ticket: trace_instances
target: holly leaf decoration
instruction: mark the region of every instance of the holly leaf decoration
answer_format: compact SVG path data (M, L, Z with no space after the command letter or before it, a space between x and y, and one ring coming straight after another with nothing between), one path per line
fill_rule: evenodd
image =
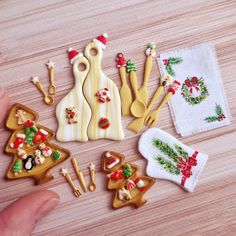
M204 120L209 123L217 121L221 121L221 120L225 119L225 116L223 111L220 105L216 104L215 111L216 115L214 116L210 116L205 118Z
M171 65L172 64L168 64L167 66L166 64L166 70L169 75L174 76L175 76L175 73Z
M180 174L180 170L173 164L172 165L171 161L166 160L163 158L159 156L158 156L154 158L156 159L155 160L163 167L163 169L170 173L174 175L178 175Z
M215 111L218 116L222 115L223 113L221 106L216 104L216 106Z
M209 123L213 122L218 120L218 117L216 116L208 116L210 117L206 117L204 120Z
M179 64L184 61L183 60L181 57L169 57L168 61L170 62L168 63L173 65L174 64Z

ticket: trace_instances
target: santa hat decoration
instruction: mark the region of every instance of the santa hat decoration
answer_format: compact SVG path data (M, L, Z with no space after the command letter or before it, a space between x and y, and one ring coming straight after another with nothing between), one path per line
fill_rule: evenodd
M102 47L103 50L104 48L105 50L107 41L108 35L105 33L103 33L103 34L99 36L95 39L93 39L93 41Z
M121 161L119 159L111 155L110 152L107 152L105 155L107 159L106 161L107 167L108 169L112 169L115 165L119 163Z
M82 54L84 53L77 53L79 52L73 49L74 48L69 48L68 51L68 56L71 64L73 64L75 61L76 60L84 55Z

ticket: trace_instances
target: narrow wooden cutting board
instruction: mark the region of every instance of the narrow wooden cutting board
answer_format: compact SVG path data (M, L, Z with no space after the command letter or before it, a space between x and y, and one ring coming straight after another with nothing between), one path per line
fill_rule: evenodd
M86 46L85 51L85 55L88 60L90 64L90 69L87 76L83 86L83 91L84 95L90 106L92 112L92 116L89 124L87 133L89 139L94 140L104 138L115 140L120 140L124 139L124 135L121 120L121 105L119 92L116 86L113 81L108 78L103 72L101 68L102 48L95 42L91 42ZM110 101L102 103L98 101L98 99L96 96L97 92L106 88L110 94ZM106 130L99 127L99 122L101 118L108 118L110 125ZM91 55L91 50L96 51L96 55Z

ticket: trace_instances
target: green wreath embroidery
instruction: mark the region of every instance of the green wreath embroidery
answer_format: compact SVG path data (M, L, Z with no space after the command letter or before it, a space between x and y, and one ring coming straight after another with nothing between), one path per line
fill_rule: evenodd
M168 74L172 76L175 76L175 72L172 66L173 65L179 64L183 62L183 59L180 57L170 57L167 59L163 59L163 63L165 66L165 68Z
M195 105L200 103L207 98L208 95L209 97L209 93L202 77L199 80L198 78L194 76L195 77L187 77L187 78L182 85L181 92L181 94L187 103L191 105ZM201 92L200 93L197 97L193 96L194 90L197 92Z
M216 115L214 116L209 116L204 119L207 123L216 122L214 121L219 121L219 122L225 119L225 116L222 109L220 105L216 104L215 111Z

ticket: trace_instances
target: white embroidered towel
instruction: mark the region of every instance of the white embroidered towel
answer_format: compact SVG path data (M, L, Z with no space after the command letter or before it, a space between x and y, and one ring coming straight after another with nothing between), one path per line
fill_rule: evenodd
M223 84L221 80L220 73L217 61L214 47L207 44L203 44L190 48L177 50L160 54L158 61L161 74L169 74L181 83L180 88L173 99L171 99L169 103L172 116L177 133L179 133L183 136L185 136L230 124L231 117L223 89Z
M193 192L196 185L199 177L208 159L208 155L199 152L185 145L175 138L169 134L157 128L152 128L145 131L142 135L139 140L139 151L142 155L148 161L146 171L149 176L157 178L169 180L174 182L182 187L189 192Z

